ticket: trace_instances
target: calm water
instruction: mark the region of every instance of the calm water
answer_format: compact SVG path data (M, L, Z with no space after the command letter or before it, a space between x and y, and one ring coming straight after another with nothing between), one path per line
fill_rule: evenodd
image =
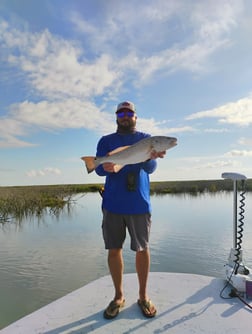
M42 220L35 219L24 222L20 225L10 224L0 229L0 328L81 286L108 273L106 258L101 232L101 213L100 208L101 200L98 194L88 194L78 198L70 213L66 212L57 219L49 215L45 215ZM223 277L223 268L233 242L233 194L220 193L216 195L207 194L198 196L180 195L152 196L152 203L153 209L152 222L151 241L152 271L184 272ZM248 193L246 197L244 235L243 239L244 259L246 264L252 268L252 194ZM129 237L124 246L125 261L125 272L134 272L134 253L129 250Z

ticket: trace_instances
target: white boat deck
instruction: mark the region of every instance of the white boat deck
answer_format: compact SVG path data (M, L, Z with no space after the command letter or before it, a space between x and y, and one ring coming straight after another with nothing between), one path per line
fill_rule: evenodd
M138 295L138 284L136 274L125 274L124 279L124 285L126 304L116 319L110 320L103 319L103 311L112 298L114 293L110 276L103 277L67 295L23 318L1 330L0 334L58 334L69 333L74 334L97 333L103 334L150 333L186 333L216 333L220 334L227 333L247 334L251 333L252 323L252 311L237 298L224 300L219 295L225 283L222 279L198 275L173 273L150 273L148 290L150 297L158 310L156 317L152 319L144 318L136 302Z

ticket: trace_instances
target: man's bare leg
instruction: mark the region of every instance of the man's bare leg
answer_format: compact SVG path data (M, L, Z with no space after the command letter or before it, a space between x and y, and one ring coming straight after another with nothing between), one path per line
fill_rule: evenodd
M110 249L108 252L108 264L113 282L115 290L115 294L114 301L119 304L123 302L124 298L123 291L123 274L124 266L122 254L122 249Z
M144 300L148 300L147 291L147 284L148 276L150 268L150 255L149 248L145 250L136 252L136 269L138 277L139 285L139 298L141 301Z
M142 251L138 251L136 254L136 268L138 276L139 284L139 298L138 303L143 313L146 317L151 317L155 316L157 311L154 305L150 300L147 294L147 286L148 276L150 268L150 254L149 249L147 249Z

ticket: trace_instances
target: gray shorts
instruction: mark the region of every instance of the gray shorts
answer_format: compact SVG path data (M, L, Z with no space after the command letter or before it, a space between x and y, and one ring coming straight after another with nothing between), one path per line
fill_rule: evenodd
M131 242L131 249L134 251L139 251L147 249L149 244L149 238L151 222L151 214L139 214L129 215L115 214L103 209L103 219L102 224L103 236L105 244L105 249L121 249L125 240L126 236L126 228L130 234Z

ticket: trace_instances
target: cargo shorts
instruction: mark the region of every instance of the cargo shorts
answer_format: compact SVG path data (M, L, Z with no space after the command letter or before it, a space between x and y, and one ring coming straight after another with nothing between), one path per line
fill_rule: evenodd
M131 240L130 246L131 250L136 251L141 251L147 249L149 246L149 239L151 223L151 213L144 214L140 214L128 215L112 213L103 208L103 218L102 225L103 237L106 249L119 249L123 248L123 245L126 238L126 231L128 230Z

